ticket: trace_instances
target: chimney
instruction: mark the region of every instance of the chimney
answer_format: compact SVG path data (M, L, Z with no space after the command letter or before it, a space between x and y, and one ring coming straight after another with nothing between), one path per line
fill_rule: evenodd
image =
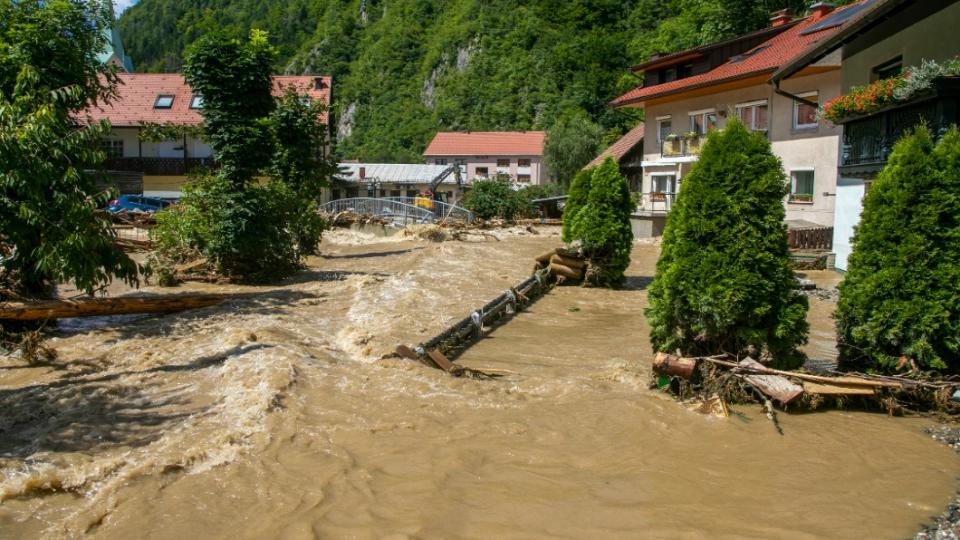
M810 13L814 20L817 20L822 18L831 12L835 9L834 5L827 2L818 2L810 7Z
M365 167L359 167L359 178L361 179L365 179L366 175Z
M770 20L770 28L778 27L782 26L788 23L792 20L792 11L789 7L784 9L778 10L771 13Z

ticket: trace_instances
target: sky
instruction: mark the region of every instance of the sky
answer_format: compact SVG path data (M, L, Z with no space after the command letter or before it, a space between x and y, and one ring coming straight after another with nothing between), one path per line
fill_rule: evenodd
M117 15L121 14L123 11L137 2L137 0L114 0L114 5L115 11Z

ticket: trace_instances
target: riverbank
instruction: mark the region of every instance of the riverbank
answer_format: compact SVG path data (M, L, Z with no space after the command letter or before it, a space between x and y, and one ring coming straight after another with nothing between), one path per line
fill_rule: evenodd
M727 536L829 538L854 536L907 538L945 506L956 489L957 457L923 433L928 420L839 411L780 417L786 435L780 437L756 408L744 408L728 420L711 419L686 410L648 390L650 349L643 309L659 246L637 243L625 291L560 287L471 348L457 361L469 367L498 369L506 374L495 382L460 379L399 359L380 360L400 343L419 343L530 274L533 256L558 245L557 230L535 234L515 231L499 238L439 243L413 238L379 238L345 230L329 236L307 270L281 285L262 287L186 283L180 290L251 293L226 305L175 315L126 317L66 324L49 343L60 352L56 365L25 367L5 358L0 367L0 537L164 538L467 537L526 536L626 537ZM809 353L828 348L831 320L816 318Z

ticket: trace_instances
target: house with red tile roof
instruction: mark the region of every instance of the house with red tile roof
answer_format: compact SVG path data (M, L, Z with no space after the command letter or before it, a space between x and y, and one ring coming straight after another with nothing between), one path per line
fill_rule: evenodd
M613 158L618 164L622 175L627 179L631 192L639 192L642 187L642 175L643 145L645 129L645 124L641 122L604 150L596 157L582 168L587 169L599 166L608 157Z
M77 120L81 122L109 120L113 129L101 143L108 157L105 166L124 193L142 191L144 195L177 198L190 170L197 167L213 165L212 148L197 137L186 136L173 140L154 141L144 139L144 126L152 124L188 126L198 126L202 123L203 97L195 94L180 74L118 73L117 98L86 110ZM279 97L290 87L295 88L305 99L318 100L330 106L331 77L313 76L273 76L273 94Z
M530 184L543 184L548 182L549 176L543 161L543 155L546 133L542 131L515 131L511 132L438 132L423 153L427 163L439 165L459 164L463 167L465 176L468 180L507 176L519 183Z
M722 128L730 118L739 117L750 129L766 134L790 181L790 192L785 201L788 226L795 228L832 227L841 131L835 126L818 118L818 105L836 97L841 91L840 61L838 55L829 55L795 73L775 87L770 84L771 74L817 43L829 38L863 14L862 5L875 0L864 1L836 9L825 3L816 3L805 17L794 17L785 10L773 13L769 27L737 38L651 59L633 68L634 72L642 72L645 84L613 100L612 105L618 107L642 107L645 111L646 136L644 142L642 195L637 217L648 222L641 228L649 235L659 235L682 181L698 158L699 149L708 131Z

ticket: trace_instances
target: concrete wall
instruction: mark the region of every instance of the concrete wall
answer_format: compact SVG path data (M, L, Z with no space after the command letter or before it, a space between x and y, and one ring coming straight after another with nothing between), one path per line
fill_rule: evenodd
M655 216L631 215L631 227L634 238L649 238L663 235L666 220L666 216Z
M671 115L673 133L682 134L690 130L689 112L713 108L719 113L718 127L723 128L729 118L736 117L736 104L766 99L768 104L768 133L774 153L782 159L786 175L795 169L814 170L814 199L812 203L785 202L788 220L801 219L829 226L833 224L834 203L840 142L840 128L824 121L812 129L793 129L794 102L789 98L775 94L768 84L759 84L747 88L685 99L646 107L646 136L644 142L644 173L642 189L645 194L652 190L652 176L660 173L677 172L680 178L688 173L691 167L690 163L665 163L673 160L662 160L660 144L657 140L658 117ZM829 72L785 80L781 86L786 91L798 94L817 90L821 104L840 95L840 74L838 69Z
M477 177L476 168L481 167L487 167L488 176L492 177L498 173L506 174L516 179L520 175L529 175L531 184L543 184L548 183L549 177L541 156L430 156L426 159L428 164L452 164L462 159L466 166L466 179L471 180ZM506 159L510 161L509 167L497 167L497 159ZM518 163L519 159L529 159L531 163L529 167L519 167Z
M960 3L955 3L924 19L893 34L864 50L848 56L844 53L842 83L844 92L848 92L852 87L870 84L873 68L902 55L903 67L920 65L923 59L940 61L956 56L960 51Z
M123 141L123 157L132 158L140 157L151 158L180 158L184 157L182 140L157 142L140 141L138 135L139 130L135 128L114 128L108 138L112 139L118 139ZM212 156L212 148L198 139L187 138L187 157L196 158L208 158Z

